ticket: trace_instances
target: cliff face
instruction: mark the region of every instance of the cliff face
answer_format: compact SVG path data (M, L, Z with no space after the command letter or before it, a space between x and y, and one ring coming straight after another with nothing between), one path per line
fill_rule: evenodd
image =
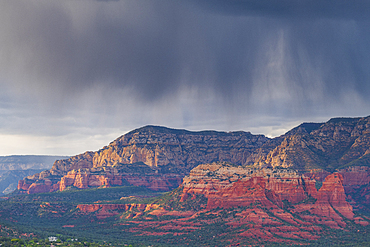
M162 175L154 174L146 174L146 176L141 176L138 174L114 174L94 175L87 171L88 172L77 171L73 170L66 175L62 177L57 190L61 191L65 190L68 186L73 186L80 189L85 189L91 187L111 187L111 186L127 184L138 186L143 186L156 191L168 191L180 185L183 177L176 174L166 174Z
M180 187L157 198L148 204L133 203L129 204L79 204L76 213L102 220L107 217L115 216L121 225L129 226L130 233L137 235L163 235L187 237L196 233L196 237L201 238L204 229L217 229L218 233L222 232L222 237L235 244L246 239L255 243L276 242L294 244L301 244L308 240L318 240L323 233L328 234L332 228L350 231L354 227L360 229L370 223L368 218L353 215L353 207L347 202L344 186L345 179L341 173L334 173L326 176L319 190L316 189L316 180L293 170L278 168L274 169L268 168L261 169L238 166L220 162L200 165L191 170L190 174L184 178Z
M105 166L112 166L119 163L128 164L142 162L150 167L160 170L171 164L177 169L184 172L188 172L197 165L217 161L227 161L241 165L254 163L253 153L270 139L262 135L253 135L248 132L224 132L208 131L194 132L183 130L177 130L160 127L148 126L133 131L118 138L107 146L96 152L90 152L64 160L56 162L50 172L56 175L65 175L66 172L74 169L89 168Z
M167 190L181 184L181 178L187 174L191 169L200 164L216 161L227 161L242 165L253 164L255 159L263 152L267 153L268 148L261 148L270 139L261 135L253 135L247 132L220 132L212 131L192 132L184 130L174 130L161 127L148 126L133 131L120 137L102 149L96 152L88 152L63 160L56 161L51 169L28 177L19 183L18 189L26 193L33 193L27 188L37 187L39 191L48 191L63 190L70 185L80 188L85 188L93 186L105 186L118 185L126 182L133 185L144 186L158 190ZM46 179L52 181L52 185L48 187L45 183ZM127 164L141 164L134 167L127 168ZM126 169L116 170L126 165ZM108 174L105 170L111 170ZM112 169L109 167L117 167Z
M163 127L147 126L128 133L118 138L107 146L96 152L88 152L63 160L56 161L51 169L28 177L19 183L18 189L23 192L64 190L67 186L74 186L80 188L117 185L127 183L134 185L141 185L160 190L167 190L182 183L176 178L188 175L191 169L201 164L225 161L237 165L261 168L291 168L303 173L310 171L318 171L331 173L336 170L352 166L370 166L370 117L364 118L336 118L324 123L304 123L279 137L270 139L262 135L253 135L248 132L224 132L208 131L194 132L183 130L168 129ZM145 164L146 168L139 166L113 173L96 172L98 168L104 168L125 165L130 164ZM347 179L345 175L344 180L345 188ZM50 179L51 185L46 184ZM165 185L174 183L174 186ZM33 190L28 190L32 186Z
M183 197L188 197L188 194L195 194L193 193L203 194L208 198L207 209L219 207L224 207L247 206L257 203L266 206L276 204L282 207L284 199L291 203L296 203L305 199L309 196L316 196L317 192L315 185L315 181L310 180L292 170L276 169L264 169L244 168L240 166L233 166L226 164L215 164L201 165L193 169L189 175L183 179L184 192Z
M350 205L346 200L346 196L344 190L343 183L343 179L342 175L338 173L334 173L326 177L324 182L318 193L317 197L317 201L313 210L310 211L317 215L324 217L324 222L330 226L336 226L335 222L341 226L347 225L342 221L342 217L352 220L354 215L352 209Z
M254 165L258 167L270 166L271 167L289 167L297 170L304 171L315 169L321 169L329 171L333 171L336 169L352 165L370 165L370 117L364 118L335 118L325 123L320 124L312 123L308 124L304 123L280 137L283 140L265 156L260 156L258 161Z
M346 196L343 184L343 176L339 173L335 173L326 177L318 192L315 186L315 180L299 174L292 170L280 169L257 169L245 168L238 166L233 166L226 164L210 164L196 167L191 171L190 175L184 178L181 200L183 202L197 194L203 194L207 199L206 209L210 210L218 208L234 208L239 206L252 208L261 207L268 209L273 214L280 214L280 209L285 209L287 215L283 216L290 218L294 221L298 221L293 214L299 214L300 218L312 224L324 224L330 227L337 228L341 228L346 226L345 220L354 220L353 208L346 200Z
M369 210L370 206L370 167L360 166L353 167L349 167L344 169L339 170L339 172L343 177L343 183L345 191L353 207L362 209Z
M47 192L62 191L70 187L81 189L84 189L98 187L104 188L114 186L126 185L143 186L156 191L168 191L179 186L182 182L183 175L172 173L161 174L142 163L137 163L128 165L120 164L112 166L89 168L84 168L69 171L66 175L60 177L51 175L47 176L49 171L44 171L38 175L44 179L32 179L32 176L18 182L18 189L22 192L30 194L37 193Z

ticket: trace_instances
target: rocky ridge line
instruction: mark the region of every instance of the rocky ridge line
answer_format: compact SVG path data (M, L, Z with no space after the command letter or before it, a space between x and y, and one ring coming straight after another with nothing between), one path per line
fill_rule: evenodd
M183 130L168 129L164 127L148 126L132 131L118 138L107 146L96 152L88 152L63 160L56 161L51 169L28 177L19 183L18 189L22 192L28 193L52 191L63 189L67 186L74 186L80 188L92 186L108 186L124 183L135 185L142 185L154 188L156 183L161 184L172 174L183 177L189 174L190 170L198 165L222 161L230 162L239 165L259 168L276 167L291 168L303 173L311 171L330 172L350 166L370 166L370 117L364 118L335 118L325 123L304 123L279 137L270 139L262 135L253 135L248 132L228 132L206 131L194 132ZM110 167L131 164L138 164L142 162L148 167L141 173L136 175L135 179L125 179L130 172L124 172L116 176L107 175L103 172L99 174L92 170L101 167ZM140 180L139 177L145 177L154 182L134 182ZM172 186L162 186L156 190L165 190Z

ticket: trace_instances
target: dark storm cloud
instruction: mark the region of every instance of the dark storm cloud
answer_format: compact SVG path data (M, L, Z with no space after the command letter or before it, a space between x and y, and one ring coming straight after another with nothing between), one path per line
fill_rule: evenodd
M20 87L30 85L38 90L45 89L47 93L54 89L66 94L85 90L91 87L96 83L104 83L108 87L130 86L135 88L138 93L146 97L155 97L156 91L164 92L167 88L171 89L171 83L176 81L175 75L179 74L178 56L175 48L173 16L166 5L156 6L149 1L145 1L146 6L132 2L122 3L111 3L118 6L113 6L109 3L96 3L88 1L65 2L61 4L52 1L46 2L36 2L17 1L5 4L2 28L5 35L1 38L3 74L12 73L7 79L19 84ZM84 10L80 5L90 5Z
M52 100L63 100L67 96L78 97L79 93L100 84L107 90L130 89L139 100L154 101L178 92L182 86L194 86L204 90L211 90L227 100L234 99L243 91L244 98L249 97L253 91L263 86L272 100L286 97L306 103L312 100L312 94L322 94L324 98L336 97L350 89L364 95L368 93L370 49L368 26L369 1L307 1L295 0L267 1L219 1L123 1L116 1L14 1L2 3L1 14L1 42L1 73L9 75L5 79L21 88L25 87L50 96ZM278 95L274 92L277 87L285 90L285 95Z
M244 120L260 115L269 114L273 116L288 117L359 114L365 116L370 103L370 66L369 1L355 0L351 1L283 0L278 1L248 0L197 0L175 1L169 0L71 1L29 0L14 0L0 2L0 109L4 119L20 119L18 125L9 120L2 122L1 128L7 131L14 126L21 126L25 122L35 122L26 128L28 132L41 121L38 134L46 131L67 133L75 126L90 128L105 126L114 127L130 121L132 127L153 122L173 127L206 126L198 123L210 121L209 129L226 119L240 128Z
M329 105L344 104L344 98L354 92L350 97L357 97L370 103L367 96L370 91L369 76L370 57L368 52L370 48L370 33L368 32L370 12L370 2L359 0L352 1L342 0L329 1L303 0L287 0L275 1L253 0L232 0L228 1L216 0L191 1L207 12L228 16L235 19L242 18L245 25L254 26L253 31L243 38L247 47L251 46L256 52L255 56L248 56L250 62L247 67L257 76L251 80L243 75L243 81L237 85L237 89L246 89L245 86L254 89L261 87L263 89L256 91L267 95L271 100L267 106L274 110L274 105L281 103L281 107L288 111L297 106L297 112L306 112L319 107L325 107ZM274 90L283 91L288 104L280 101ZM241 63L229 63L221 58L223 68L234 67ZM246 51L242 47L234 46L234 50L229 55L234 56L241 51ZM222 76L216 77L227 84L227 78L231 79L225 72L220 75L227 75L223 80ZM278 111L287 116L287 112ZM231 73L235 76L241 73ZM230 39L235 39L235 35Z
M225 99L235 98L236 93L244 92L247 97L258 87L265 85L267 93L280 85L276 80L285 80L284 87L289 88L300 98L310 100L310 93L315 93L312 83L318 83L324 96L335 97L350 87L363 95L368 93L369 38L368 27L369 5L368 1L300 1L296 0L268 1L186 1L181 3L177 1L64 1L60 3L53 1L13 1L2 4L2 38L2 74L10 74L7 80L18 83L18 87L28 87L52 95L52 99L78 93L99 84L104 84L107 89L130 89L142 100L153 101L177 92L183 84L211 90ZM311 73L316 73L320 82L314 82ZM293 101L296 97L292 93L288 95Z
M349 19L368 19L370 12L370 2L365 0L295 0L226 0L195 0L194 3L200 5L205 9L215 11L226 14L235 15L256 15L272 17L293 18L326 18Z

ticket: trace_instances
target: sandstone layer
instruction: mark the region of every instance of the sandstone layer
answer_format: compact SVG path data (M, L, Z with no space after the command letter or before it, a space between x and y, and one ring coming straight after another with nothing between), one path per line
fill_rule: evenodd
M145 186L159 190L168 190L181 184L181 180L191 169L200 164L218 161L227 161L242 165L253 164L255 159L263 152L260 148L270 139L262 135L253 135L248 132L222 132L210 131L192 132L184 130L175 130L162 127L147 126L133 131L118 138L107 146L96 152L88 152L63 160L56 161L51 169L28 177L19 183L18 189L22 192L28 193L61 190L65 189L66 184L81 188L85 188L93 186L109 186L113 183L119 185L121 181L126 181L130 184ZM108 169L113 170L109 175L104 173ZM47 179L53 182L50 186L46 184ZM27 190L36 186L36 190ZM128 166L132 163L136 166Z
M260 156L258 161L254 165L260 167L268 166L273 167L289 167L302 172L317 169L325 170L331 172L342 167L346 167L356 165L370 165L370 117L364 118L334 118L325 123L304 123L293 129L280 137L281 141L265 156Z
M114 186L130 185L147 187L148 188L155 191L168 191L179 186L182 182L182 175L173 173L159 174L155 171L151 169L144 164L135 164L137 168L143 168L146 169L145 173L141 173L139 169L136 171L127 169L126 165L117 165L110 167L111 166L92 168L84 168L70 171L65 175L60 178L52 180L47 177L35 181L26 179L24 180L20 180L18 184L18 190L29 194L36 193L63 191L69 188L85 189L98 187L103 188Z
M206 225L218 224L223 225L223 229L228 232L227 238L238 239L246 238L253 239L257 242L264 241L300 244L294 241L316 240L328 229L332 228L348 231L348 222L352 222L349 227L356 225L360 228L370 224L367 218L354 215L352 206L347 202L344 186L344 179L341 173L334 173L325 177L319 190L316 189L316 180L290 169L272 168L259 169L255 168L247 168L227 163L218 163L200 165L195 168L184 178L183 182L179 188L168 193L149 204L82 204L77 206L79 213L100 219L114 216L123 225L130 225L130 233L138 235L190 235L202 230Z
M85 214L89 214L94 213L97 218L100 219L109 217L117 215L123 212L133 212L140 215L141 214L150 210L156 209L160 206L159 205L153 204L136 204L132 203L134 204L81 204L77 205L77 207L80 211L81 213Z
M279 137L271 139L261 135L253 135L247 131L229 132L205 131L195 132L152 126L143 127L130 132L118 138L107 146L96 152L88 152L63 160L56 161L51 169L28 177L19 183L18 189L24 193L30 193L63 190L69 185L81 188L118 185L127 182L133 185L139 185L164 190L175 187L166 185L168 179L175 181L177 176L183 177L189 174L190 170L201 164L226 161L240 166L260 168L292 168L301 174L309 172L317 174L322 173L321 182L330 173L356 166L370 166L370 117L363 118L335 118L325 123L304 123ZM111 175L105 174L104 170L116 166L126 166L127 170L123 169ZM352 188L356 187L355 181L349 179L351 171L346 171L344 178L344 184L347 191L347 181L350 181ZM360 183L370 180L368 175L364 175ZM137 165L128 168L129 164ZM182 182L178 180L177 185Z
M245 168L238 166L234 166L227 164L213 163L215 164L202 165L195 168L191 171L190 175L184 178L181 201L185 201L189 198L193 198L195 194L202 194L208 199L206 209L210 210L218 208L230 208L243 206L253 208L257 206L270 209L273 213L285 208L286 212L302 214L301 218L309 222L317 224L318 223L327 225L331 227L338 228L346 226L345 220L354 220L353 208L346 200L346 196L343 184L343 176L339 173L334 173L326 177L321 188L317 191L315 185L316 181L298 173L292 170L282 169L259 169ZM296 221L292 215L289 216L294 221Z
M188 176L183 179L184 194L183 197L187 197L187 194L195 194L193 193L204 194L208 199L207 209L218 207L248 206L252 204L258 203L265 206L269 206L273 203L282 206L284 200L294 203L300 202L310 196L316 197L317 191L315 187L315 181L300 175L296 172L292 170L280 169L267 169L246 168L239 166L233 166L228 164L214 163L213 164L201 165L193 169Z

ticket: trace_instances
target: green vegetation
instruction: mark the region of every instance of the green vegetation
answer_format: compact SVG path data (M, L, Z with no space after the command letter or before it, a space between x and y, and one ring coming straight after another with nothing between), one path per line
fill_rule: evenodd
M271 212L272 208L266 208L257 204L247 207L219 208L203 212L208 199L201 195L190 195L181 202L182 187L167 193L157 193L138 187L128 187L124 186L114 188L83 190L17 196L9 200L0 202L0 213L4 222L12 227L7 227L2 223L0 243L4 246L49 246L53 243L47 238L55 235L58 239L57 246L107 246L111 244L115 246L175 246L224 246L234 244L257 246L286 246L286 244L271 243L262 239L255 239L242 236L239 234L253 227L246 225L234 226L228 225L240 216L237 215L248 209L260 209L287 226L292 226L292 224L283 220ZM100 203L107 203L118 202L122 194L127 196L122 200L132 204L132 201L160 204L169 210L182 211L192 210L199 213L194 217L185 221L174 215L165 215L159 216L145 214L135 219L122 217L125 213L102 219L97 218L94 214L82 214L76 207L77 203L90 202L104 195L112 201L100 201ZM313 246L340 246L370 246L370 237L365 233L370 231L370 227L363 227L348 221L349 231L336 230L323 226L323 238L316 241L311 241L300 239L294 241L300 244L309 244ZM292 206L288 201L284 201L283 209L289 211ZM314 199L309 197L305 203L314 203ZM291 239L273 235L281 240L291 240ZM129 196L135 193L140 196L136 197ZM302 211L301 216L308 213Z
M315 186L318 191L322 186L322 183L324 182L317 180L316 179Z
M73 247L86 246L93 247L106 246L110 246L109 244L105 243L97 243L85 241L80 241L77 239L66 239L62 241L61 239L58 239L54 241L50 241L48 238L44 239L40 239L35 237L31 239L25 238L26 239L20 238L0 237L0 243L2 247L4 246L8 247L12 246L27 247L52 246L50 245L63 246L69 246ZM130 245L125 245L128 246Z
M349 123L354 125L357 121L361 119L360 117L354 118L342 117L338 117L336 118L332 118L326 123L329 124L339 124L337 123L341 124L342 123L347 124Z
M297 129L302 128L305 130L306 130L307 133L311 133L312 131L316 130L322 125L324 124L322 123L302 123L302 124L292 130L292 131L296 131Z
M127 164L119 163L114 165L113 167L117 169L119 173L133 173L138 174L136 173L143 174L147 174L154 173L154 170L149 166L142 162L135 162L137 163ZM100 172L99 173L100 175Z
M8 202L56 202L81 203L92 203L98 201L109 201L109 203L123 203L119 200L123 197L136 196L139 198L141 197L146 198L160 195L163 193L153 191L144 187L132 186L116 186L118 187L103 188L81 189L75 188L67 190L60 192L19 195L13 197L8 200Z
M196 194L190 195L191 196L185 198L181 201L182 192L184 188L180 186L176 189L170 192L168 192L159 197L154 201L153 202L157 204L163 205L167 210L190 211L192 211L196 212L205 209L208 200L204 195L200 194Z
M337 170L341 169L351 166L370 166L370 154L367 154L363 156L350 162L350 163L343 165L337 168L339 169Z
M97 242L101 241L114 242L118 247L121 242L125 243L125 237L116 237L121 235L119 230L112 229L116 218L108 219L103 227L94 215L82 215L77 207L78 204L91 203L97 203L102 204L107 203L111 204L120 203L149 203L153 201L155 196L162 195L162 193L152 191L143 187L129 186L121 186L119 187L81 190L74 190L59 192L24 195L18 195L6 200L0 202L0 209L1 221L9 225L18 232L22 232L42 239L59 234L63 236L77 236L79 238ZM71 246L87 246L85 245L77 245L77 243L67 243ZM20 233L14 233L13 236L19 237ZM90 246L105 246L103 245L87 245Z
M232 132L214 131L210 130L200 131L190 131L183 129L175 129L159 126L148 125L143 127L133 130L126 134L127 135L138 133L164 133L168 134L185 135L237 135L251 135L251 133L250 132L238 131Z

